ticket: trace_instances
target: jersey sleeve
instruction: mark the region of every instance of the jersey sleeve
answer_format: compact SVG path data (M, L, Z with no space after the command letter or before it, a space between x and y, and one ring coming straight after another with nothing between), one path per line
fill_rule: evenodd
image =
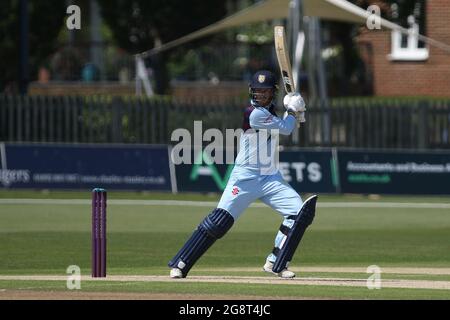
M282 119L270 113L260 109L256 108L250 115L249 120L251 128L256 130L263 129L267 129L271 130L278 129L280 134L287 135L291 134L296 124L296 120L294 116L288 115Z

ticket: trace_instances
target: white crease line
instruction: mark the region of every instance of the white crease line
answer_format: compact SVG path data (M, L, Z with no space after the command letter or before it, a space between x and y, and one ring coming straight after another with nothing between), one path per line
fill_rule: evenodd
M332 286L367 287L367 279L339 278L328 278L306 277L300 277L292 279L283 279L264 277L248 277L226 276L193 276L183 279L172 279L168 276L138 276L132 275L118 276L109 276L105 278L92 278L88 276L82 276L81 281L88 281L141 282L165 282L180 283L184 282L205 283L224 283L247 284L272 284L295 285ZM386 279L381 281L381 287L390 288L427 289L437 289L450 290L450 281L418 280L390 279ZM31 281L66 281L67 276L41 276L37 275L9 276L0 276L0 280Z

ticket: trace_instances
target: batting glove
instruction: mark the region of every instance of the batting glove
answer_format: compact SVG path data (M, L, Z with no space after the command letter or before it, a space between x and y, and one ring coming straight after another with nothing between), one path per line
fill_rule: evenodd
M289 110L293 110L295 112L305 112L306 110L305 103L300 93L295 93L293 94L289 94L284 97L283 102L285 108L289 111Z

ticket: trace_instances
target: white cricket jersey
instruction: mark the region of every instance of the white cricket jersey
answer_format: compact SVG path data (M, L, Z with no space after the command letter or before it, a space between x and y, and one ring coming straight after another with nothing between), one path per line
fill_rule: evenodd
M252 104L244 113L244 122L243 126L244 132L241 136L240 143L240 149L235 161L235 169L246 173L251 176L268 175L272 175L278 173L278 134L289 135L295 127L296 123L295 117L286 113L283 118L278 117L274 111L274 105L271 105L269 109Z

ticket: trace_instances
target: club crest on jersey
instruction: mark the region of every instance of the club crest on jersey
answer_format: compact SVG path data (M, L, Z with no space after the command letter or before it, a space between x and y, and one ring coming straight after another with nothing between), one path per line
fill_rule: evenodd
M259 75L258 78L259 83L264 83L264 82L266 78L266 76L264 75Z
M232 195L236 196L239 192L239 188L237 187L233 187L232 191Z

